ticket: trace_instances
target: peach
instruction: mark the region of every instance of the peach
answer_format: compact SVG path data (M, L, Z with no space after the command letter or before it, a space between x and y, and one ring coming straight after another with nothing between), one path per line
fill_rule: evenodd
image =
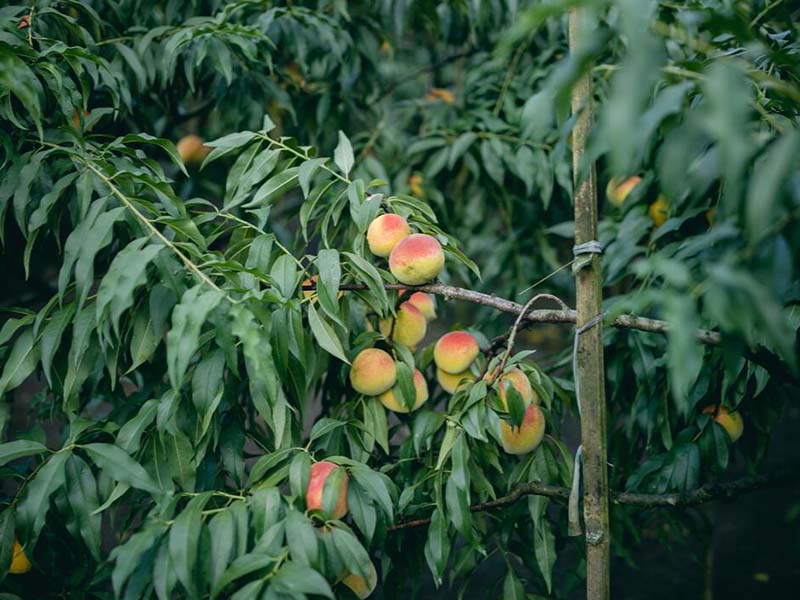
M201 163L212 150L208 147L204 146L202 138L195 134L189 134L180 139L176 146L179 156L184 163Z
M744 423L741 414L737 412L731 412L726 408L722 406L717 407L713 405L707 407L702 411L706 414L711 414L716 422L724 428L730 438L731 442L734 443L742 436L744 428Z
M434 298L432 295L422 292L415 292L409 296L408 302L415 306L424 316L426 320L430 321L436 318L436 303Z
M538 397L534 393L528 377L518 368L513 368L500 376L496 383L500 399L506 411L508 410L507 396L506 387L509 382L521 396L526 406L532 402L538 402ZM485 378L490 380L494 375L487 374Z
M323 510L323 497L325 482L332 472L341 467L333 463L325 461L321 461L313 464L311 468L310 478L306 492L306 505L308 510ZM335 507L332 514L325 516L331 519L340 519L346 515L348 511L347 503L348 481L347 475L345 474L339 493Z
M399 242L412 234L411 229L405 218L396 214L388 213L379 216L372 220L368 228L367 235L367 240L370 251L375 255L381 257L387 257Z
M631 176L622 181L615 179L610 180L606 188L606 195L611 202L617 206L622 206L625 200L632 190L642 181L641 177L635 176Z
M23 549L19 541L15 537L13 545L13 553L11 563L9 567L8 572L12 574L23 574L28 572L31 570L32 566Z
M349 573L341 579L341 583L347 587L361 600L368 598L374 591L377 584L377 573L374 564L370 563L369 570L369 578L367 579L353 573Z
M648 210L648 214L654 222L656 227L659 227L665 223L669 216L669 207L666 198L663 194L659 194L655 202L650 205Z
M421 407L428 399L429 395L427 383L422 374L419 370L415 369L413 376L415 395L414 404L410 411L414 411ZM386 391L378 397L382 404L389 410L400 413L408 413L410 410L395 397L396 385L391 389Z
M544 415L537 404L531 404L527 407L521 427L514 427L505 420L500 419L500 435L503 448L506 453L519 455L528 453L537 448L543 439L545 427Z
M453 394L475 380L475 376L468 370L455 374L448 373L437 367L436 373L437 379L441 388L448 393Z
M352 387L359 393L369 396L377 396L390 389L396 383L396 368L394 360L387 352L373 347L360 352L353 361L350 372L350 379Z
M466 371L479 354L480 350L477 340L472 335L465 331L453 331L442 336L437 342L434 348L434 360L438 368L449 374L457 374Z
M393 318L384 319L379 322L379 327L382 334L387 338L391 332L392 340L400 343L412 349L425 337L427 326L427 322L422 312L409 302L404 302L400 306L397 312L397 317L392 328Z
M396 245L389 256L389 265L391 273L402 283L408 285L420 285L435 279L442 270L445 260L444 253L441 245L437 239L427 234L412 234L405 238Z

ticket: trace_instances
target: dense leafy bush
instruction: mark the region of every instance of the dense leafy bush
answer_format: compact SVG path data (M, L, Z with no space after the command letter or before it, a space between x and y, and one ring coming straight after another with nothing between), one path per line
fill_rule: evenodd
M587 152L598 168L601 188L636 174L642 179L625 198L600 194L607 323L628 312L668 322L668 335L607 326L605 336L612 488L658 493L690 490L721 477L734 459L756 471L787 398L797 393L800 179L798 10L789 2L590 0L567 2L272 2L201 0L87 2L41 0L0 8L0 215L9 286L3 292L7 318L0 330L3 511L0 517L0 572L9 569L17 537L36 571L4 577L3 588L26 598L82 593L87 597L345 597L347 573L369 580L374 562L386 597L406 597L427 585L423 572L459 594L479 584L489 597L564 596L581 583L583 547L567 537L566 509L544 495L530 495L495 512L469 510L531 481L570 487L574 448L562 442L562 423L576 416L569 330L536 328L526 340L545 352L512 354L504 366L521 368L541 402L547 433L536 451L520 457L502 451L500 422L523 422L523 394L491 385L510 321L490 307L439 297L438 318L417 350L392 341L381 325L407 298L385 260L370 253L365 232L378 213L394 212L442 244L447 258L441 282L510 298L536 290L572 298L572 193L570 91L587 68L595 80L597 122ZM392 351L397 365L397 398L406 409L413 404L413 369L424 372L431 398L409 414L388 412L378 398L355 393L349 379L351 360L371 345ZM451 396L437 381L433 355L435 338L450 322L471 331L482 346L471 382ZM649 512L616 507L611 517L616 552L627 556ZM567 51L565 6L582 5L592 16L579 54ZM324 459L341 466L325 484L319 509L306 511L312 464ZM704 408L721 405L744 416L744 436L735 444ZM500 580L479 583L482 563L500 555L508 566ZM192 132L212 141L181 156L172 142ZM554 581L553 566L562 552L575 562ZM328 520L345 488L349 514ZM697 344L696 330L714 330L722 342Z

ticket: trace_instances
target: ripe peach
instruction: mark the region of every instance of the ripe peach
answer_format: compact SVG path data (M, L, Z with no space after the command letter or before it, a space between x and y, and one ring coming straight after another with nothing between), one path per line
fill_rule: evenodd
M361 600L364 600L372 594L377 584L377 573L374 565L370 562L369 573L369 578L366 580L362 577L353 573L349 573L341 579L341 583L352 590L355 595Z
M375 255L381 257L387 257L399 242L411 235L411 230L405 218L396 214L388 213L379 216L372 220L368 228L367 235L367 240L370 251Z
M32 566L17 538L14 538L13 551L11 563L9 567L8 572L12 574L23 574L28 572L31 570Z
M438 368L450 374L457 374L466 371L478 355L480 350L477 340L472 335L465 331L453 331L442 336L437 342L434 349L434 360Z
M434 298L432 295L422 292L415 292L409 296L408 302L415 306L424 316L426 320L430 321L436 318L436 303Z
M180 139L176 146L179 156L184 163L201 163L209 153L211 149L203 145L203 140L197 134L189 134Z
M350 372L350 379L352 387L359 393L369 396L377 396L391 388L396 383L396 368L393 358L385 351L373 348L369 348L360 352L353 361Z
M507 396L506 389L507 382L511 384L516 391L521 395L526 406L532 402L538 402L538 398L534 393L529 380L522 370L518 368L513 368L499 377L496 383L500 399L505 409L508 410ZM490 380L495 375L491 374L487 374L485 378Z
M606 195L611 202L617 206L622 206L625 200L632 190L642 181L641 177L633 176L625 179L626 180L614 179L610 180L606 188Z
M500 435L504 452L511 454L526 454L536 449L543 439L545 427L544 415L537 404L530 404L527 408L521 426L517 428L501 418L500 425Z
M413 376L415 395L414 403L411 411L414 411L421 407L428 399L429 395L427 383L422 374L419 370L415 369ZM404 413L408 413L410 410L395 397L396 385L391 389L386 391L378 397L382 404L388 409L395 412Z
M389 256L389 266L392 273L401 283L409 285L420 285L435 279L443 268L445 259L442 247L437 239L427 234L412 234L405 238L396 245Z
M427 328L427 322L423 314L414 305L409 302L404 302L400 306L397 312L396 322L392 328L392 318L384 319L379 322L379 327L382 334L387 337L391 334L393 340L413 349L425 336Z
M736 442L743 434L744 424L741 414L737 412L731 412L723 406L719 406L718 411L716 406L712 405L707 407L702 412L713 415L716 413L714 420L725 429L732 443Z
M650 205L648 210L648 214L654 222L656 227L659 227L665 223L669 216L669 207L666 198L663 194L659 194L655 202Z
M468 370L455 374L448 373L437 367L436 373L437 379L441 388L448 393L453 394L475 380L475 376Z
M324 486L327 479L335 469L342 468L332 462L323 461L312 464L311 469L310 477L306 493L306 505L308 510L323 510L323 500ZM347 503L348 481L347 475L345 474L333 513L325 516L331 519L340 519L346 515L348 511Z

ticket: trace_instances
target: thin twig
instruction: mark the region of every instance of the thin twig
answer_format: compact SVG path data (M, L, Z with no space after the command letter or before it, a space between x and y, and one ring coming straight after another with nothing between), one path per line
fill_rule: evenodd
M724 483L712 483L684 492L653 494L630 492L611 492L611 499L614 504L644 508L657 508L661 507L684 508L691 507L718 500L730 500L746 493L791 485L800 481L800 469L788 468L771 474L750 476ZM524 496L535 495L566 501L569 497L569 488L545 484L538 482L528 482L517 486L507 495L493 500L477 504L470 507L471 512L482 512L511 505ZM430 523L430 518L422 518L398 523L387 528L390 531L419 527Z
M543 293L534 296L525 304L516 319L509 333L505 352L498 367L494 372L488 385L493 386L502 373L513 350L516 335L524 318L534 303L539 300L544 299L548 299L559 303L564 309L568 308L564 302L559 298L551 294Z

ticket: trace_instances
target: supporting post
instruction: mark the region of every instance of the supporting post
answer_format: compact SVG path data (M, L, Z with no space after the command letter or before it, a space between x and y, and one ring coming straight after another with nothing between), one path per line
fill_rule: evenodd
M587 558L587 599L592 600L607 600L610 595L610 545L607 458L607 427L602 330L602 322L580 334L578 345L578 371L576 375L580 390L583 455L584 514ZM572 134L573 171L575 184L575 244L579 245L597 239L597 193L595 169L593 163L580 183L578 177L593 119L591 73L588 69L574 86L571 96L571 109L576 118ZM602 309L601 254L591 254L591 263L576 271L576 326L579 328L599 314ZM572 54L580 49L584 10L571 9L569 13L569 47Z

